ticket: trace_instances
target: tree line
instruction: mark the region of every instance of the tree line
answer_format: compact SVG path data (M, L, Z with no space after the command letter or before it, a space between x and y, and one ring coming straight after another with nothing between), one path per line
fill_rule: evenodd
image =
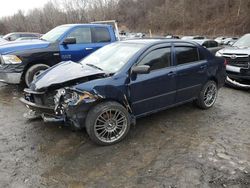
M156 34L166 35L167 34L190 35L197 35L197 34L210 36L225 35L241 35L250 31L250 0L163 0L52 0L42 8L31 10L25 14L22 10L11 16L0 18L0 33L5 34L10 32L23 31L28 31L32 32L45 33L56 26L69 23L86 23L94 21L107 20L114 19L118 21L119 25L131 31L142 32L148 33L149 30Z

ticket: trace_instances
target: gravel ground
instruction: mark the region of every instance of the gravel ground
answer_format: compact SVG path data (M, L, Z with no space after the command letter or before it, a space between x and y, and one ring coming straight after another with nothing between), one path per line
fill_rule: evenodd
M74 132L60 124L44 123L40 120L28 121L23 118L26 109L17 99L23 94L17 86L10 86L0 85L0 187L22 188L31 187L65 187L69 188L96 187L106 188L115 187L140 187L144 188L163 187L189 188L198 187L236 187L250 188L250 92L235 90L227 88L221 89L217 103L212 109L205 111L199 110L191 104L184 105L138 120L137 125L132 127L127 139L118 144L107 147L96 146L90 141L85 131Z

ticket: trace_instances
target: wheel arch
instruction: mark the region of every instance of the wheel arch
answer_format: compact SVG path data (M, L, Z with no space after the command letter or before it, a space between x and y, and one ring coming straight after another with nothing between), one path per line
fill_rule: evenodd
M24 82L24 78L26 73L28 69L35 65L41 64L48 65L50 68L51 64L47 61L42 59L40 60L35 60L28 63L26 65L24 68L21 78L21 82Z

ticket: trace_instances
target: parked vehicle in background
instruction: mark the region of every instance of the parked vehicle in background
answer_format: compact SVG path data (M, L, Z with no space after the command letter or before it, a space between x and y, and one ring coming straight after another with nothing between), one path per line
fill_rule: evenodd
M230 38L226 38L223 42L224 45L232 45L240 38L236 37L232 37Z
M66 61L70 60L74 61L78 61L100 48L117 40L113 27L111 25L93 24L70 24L56 27L40 38L40 40L12 42L0 46L0 58L1 62L0 71L0 81L3 82L13 84L18 84L23 81L27 86L44 70L62 61Z
M184 36L180 39L185 40L199 40L206 39L206 37L202 36Z
M224 40L227 38L223 36L221 36L214 39L216 42L219 42L217 43L221 45L224 44Z
M30 40L36 40L40 38L38 37L23 37L19 38L15 41L19 41Z
M164 38L169 39L180 39L180 37L176 35L168 35Z
M250 34L247 34L242 37L230 47L227 47L221 50L216 53L216 56L220 57L224 57L227 61L226 72L227 70L227 78L226 83L231 86L238 88L243 88L250 89Z
M0 38L0 44L8 42L9 41L4 40L6 39Z
M218 51L224 47L220 45L214 40L210 39L204 39L202 40L192 40L192 41L197 43L206 48L212 53L214 54Z
M176 40L163 40L144 39L140 40L130 40L118 42L108 45L90 55L78 63L69 61L58 64L42 73L31 85L30 89L25 89L25 96L21 100L28 108L41 115L45 121L67 121L77 128L86 128L88 134L95 143L102 145L107 145L114 144L124 139L130 128L130 124L135 124L136 119L162 110L188 102L195 101L198 106L203 109L211 108L215 103L219 89L224 85L225 77L225 69L224 60L213 55L206 49L195 43L191 42Z
M10 41L14 41L18 39L18 38L27 37L35 37L39 38L40 36L40 34L39 33L35 33L21 32L16 32L14 33L10 33L2 37L5 38L3 39Z

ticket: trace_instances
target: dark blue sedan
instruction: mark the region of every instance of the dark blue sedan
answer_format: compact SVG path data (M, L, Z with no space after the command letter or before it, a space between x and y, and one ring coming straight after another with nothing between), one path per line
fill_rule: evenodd
M136 40L117 42L106 46L90 55L79 62L75 62L69 61L60 63L40 74L37 78L31 85L29 89L25 89L25 97L20 99L30 110L30 118L41 117L46 121L63 121L79 129L85 127L91 139L96 143L102 145L108 145L116 143L120 141L127 135L131 124L135 124L136 119L172 107L185 103L194 101L200 109L207 109L212 107L216 100L219 88L224 85L225 77L225 63L223 59L214 56L206 49L196 43L178 40L158 40L149 39L145 40Z

